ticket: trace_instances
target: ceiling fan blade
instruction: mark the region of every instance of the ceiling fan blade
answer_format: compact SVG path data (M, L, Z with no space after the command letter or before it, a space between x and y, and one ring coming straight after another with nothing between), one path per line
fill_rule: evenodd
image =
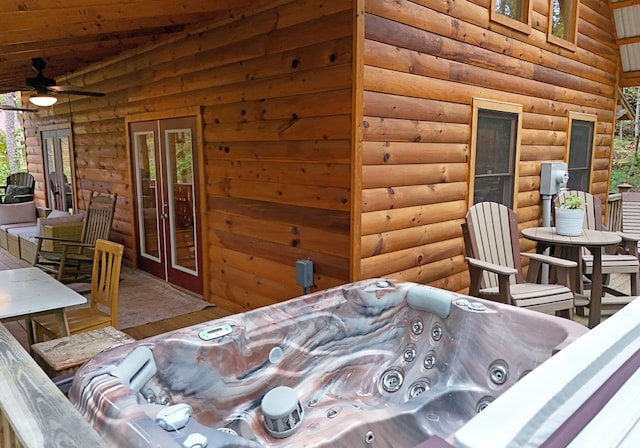
M104 96L106 94L99 92L87 91L80 87L69 85L55 85L53 86L49 86L46 88L50 91L57 93L64 93L69 94L89 96L100 97Z
M37 112L37 110L33 109L23 108L5 105L0 105L0 110L11 111L30 112Z

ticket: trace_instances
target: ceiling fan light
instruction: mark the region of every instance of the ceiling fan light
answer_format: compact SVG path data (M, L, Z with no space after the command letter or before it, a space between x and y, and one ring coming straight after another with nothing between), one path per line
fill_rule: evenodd
M51 106L57 102L57 97L47 94L37 94L30 97L29 100L34 105L42 107Z

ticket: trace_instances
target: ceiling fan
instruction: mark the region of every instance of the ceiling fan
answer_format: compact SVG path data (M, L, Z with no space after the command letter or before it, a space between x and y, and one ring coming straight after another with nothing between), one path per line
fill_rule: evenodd
M42 57L32 58L32 67L38 74L34 77L30 77L26 79L26 84L28 88L36 91L36 94L31 96L29 101L38 106L47 106L55 104L57 100L53 94L60 93L99 97L104 96L104 93L99 92L87 91L80 87L69 85L58 85L54 79L45 77L42 71L46 68L46 63Z
M34 109L30 109L21 107L5 105L0 105L0 110L9 111L29 112L35 112L38 110Z

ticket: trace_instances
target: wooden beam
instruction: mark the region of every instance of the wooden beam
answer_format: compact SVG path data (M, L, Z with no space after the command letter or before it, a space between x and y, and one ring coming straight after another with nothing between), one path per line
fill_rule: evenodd
M614 2L609 2L610 9L613 10L617 9L630 7L633 6L640 5L640 0L624 0L626 1Z

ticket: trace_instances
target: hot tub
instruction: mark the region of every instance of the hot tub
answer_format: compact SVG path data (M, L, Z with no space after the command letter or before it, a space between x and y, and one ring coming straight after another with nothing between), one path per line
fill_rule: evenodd
M68 397L109 444L115 447L180 446L239 447L412 447L433 436L451 440L454 433L492 401L559 350L587 331L585 327L571 321L412 283L373 279L335 288L241 314L170 332L103 352L84 365L75 377Z

